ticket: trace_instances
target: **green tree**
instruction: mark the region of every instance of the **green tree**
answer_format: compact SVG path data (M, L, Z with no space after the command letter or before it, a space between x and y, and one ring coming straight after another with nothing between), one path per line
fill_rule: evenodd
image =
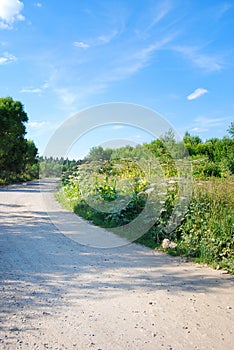
M4 98L0 98L0 178L6 182L12 181L17 179L25 172L27 161L31 164L35 161L37 151L34 143L30 142L25 139L26 130L25 123L29 120L21 102L15 101L10 97L6 97Z
M190 155L195 155L199 153L199 149L201 149L202 141L199 136L194 136L190 135L188 131L186 131L184 136L183 138L183 142L188 151Z
M38 178L39 174L39 161L37 156L38 152L38 150L33 141L31 140L26 140L26 149L24 153L24 157L23 166L22 170L28 179L37 178Z
M227 131L228 131L228 132L232 139L233 137L234 139L234 122L232 122L230 126Z
M144 150L142 146L138 145L135 147L129 146L131 145L127 145L113 150L111 157L111 159L123 159L127 158L134 159L138 159L142 158L145 154L144 155Z
M110 160L112 151L113 150L109 148L103 149L103 147L99 146L95 147L92 147L89 152L89 154L83 159L86 160L91 161L106 160Z

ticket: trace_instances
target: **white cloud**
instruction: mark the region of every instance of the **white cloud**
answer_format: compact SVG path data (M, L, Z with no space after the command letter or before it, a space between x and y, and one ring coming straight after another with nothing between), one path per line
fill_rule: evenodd
M42 90L43 89L37 88L24 88L20 90L20 93L40 93Z
M29 122L28 125L30 128L34 128L36 129L40 128L39 129L43 127L48 125L48 122L42 121L43 122L34 121L36 122L31 121L33 122Z
M117 32L119 31L115 30L110 33L105 35L101 35L99 36L95 39L91 40L91 45L83 41L77 41L73 42L73 45L80 48L85 49L89 48L91 46L97 46L107 44L111 42L114 37L119 33Z
M8 29L11 27L9 25L1 21L0 22L0 29Z
M192 121L191 125L188 125L184 130L183 128L183 133L187 130L196 133L201 133L212 132L212 130L216 130L215 131L224 129L222 130L225 132L228 126L233 120L233 116L223 117L213 117L203 116L201 115L197 117ZM221 113L221 111L218 112Z
M69 91L69 89L65 88L56 88L54 90L65 105L71 105L75 102L77 98L77 94L76 94L73 92Z
M20 91L20 93L41 93L41 92L49 87L49 85L46 81L41 87L37 88L30 87L26 88L22 88Z
M0 65L6 64L16 61L17 59L14 55L10 54L7 52L6 51L3 55L3 56L0 57Z
M40 143L43 137L49 133L51 134L52 131L55 131L58 126L58 124L57 122L41 121L29 121L27 124L27 129L29 137L29 138L34 139L37 144L37 138L39 143Z
M49 121L29 121L27 124L28 129L35 135L40 135L51 130L55 130L58 127L59 123L53 123Z
M43 5L39 2L38 2L33 5L39 8L43 7L41 6Z
M3 29L11 29L14 22L18 20L18 21L22 21L26 18L20 13L23 9L24 5L20 0L1 0L0 3L0 28Z
M82 41L77 41L72 44L75 46L81 48L86 49L90 47L90 45Z
M49 83L47 82L45 82L42 86L43 89L47 89L49 87Z
M223 68L223 63L222 58L218 55L214 55L216 54L210 55L201 53L199 48L195 47L183 46L179 46L172 48L176 51L180 53L193 63L195 65L202 69L203 69L208 72L219 71Z
M208 93L208 90L203 88L197 88L196 90L187 96L188 101L189 100L193 100L196 99L205 94Z
M118 125L114 125L113 128L115 130L123 129L125 127L122 125L116 124Z
M191 131L196 132L201 132L199 133L210 131L208 130L210 129L204 128L195 127L191 129Z

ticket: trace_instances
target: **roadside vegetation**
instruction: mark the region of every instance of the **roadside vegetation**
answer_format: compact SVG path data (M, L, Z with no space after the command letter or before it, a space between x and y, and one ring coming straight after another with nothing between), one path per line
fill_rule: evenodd
M104 149L100 147L93 147L84 160L67 168L62 175L61 186L57 194L57 199L67 208L95 224L106 228L126 237L130 240L146 245L153 248L161 249L164 238L173 243L163 250L174 255L182 255L201 263L206 263L217 269L222 268L234 274L234 127L232 123L228 131L230 136L220 139L214 138L204 142L197 136L191 136L187 131L182 142L177 142L171 131L151 143L135 147L128 146L117 149ZM138 234L134 236L134 231L124 229L129 223L134 223L140 214L142 218L142 228L135 225L135 231L143 229L144 235ZM143 211L150 202L149 209ZM144 231L148 224L150 229ZM151 226L152 218L154 222Z

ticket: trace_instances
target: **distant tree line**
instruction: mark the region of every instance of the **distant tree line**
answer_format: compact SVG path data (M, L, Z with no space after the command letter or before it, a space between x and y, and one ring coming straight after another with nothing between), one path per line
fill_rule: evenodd
M193 176L205 178L212 176L220 177L229 173L234 175L234 123L232 123L228 130L230 137L226 136L220 139L218 138L212 138L203 142L199 136L194 136L187 132L185 134L181 142L176 141L173 133L170 129L166 134L150 143L146 143L142 145L138 145L134 147L128 145L117 149L104 149L100 146L91 148L88 154L84 159L84 161L88 162L100 160L109 160L125 158L139 159L142 157L147 157L146 149L159 160L162 165L167 165L167 168L173 171L174 164L174 160L187 157L191 162L193 166Z
M52 177L57 178L61 177L61 173L66 172L70 169L79 164L83 162L82 161L70 160L67 158L66 159L62 157L61 158L55 157L57 158L50 157L46 157L43 156L39 157L39 174L40 178Z
M116 149L106 148L105 149L101 146L92 147L87 155L84 159L76 161L75 160L47 158L40 157L40 176L51 177L51 176L60 177L61 173L70 172L72 173L72 169L76 166L84 163L88 163L98 161L109 161L119 159L127 159L138 160L142 158L153 157L157 158L162 168L166 175L172 176L176 174L176 167L175 160L187 158L191 163L193 171L193 176L199 178L208 178L212 176L219 177L226 176L229 174L234 174L234 123L232 123L228 130L229 136L225 136L221 139L217 138L212 138L203 142L200 137L186 132L181 141L176 141L174 134L171 130L161 137L151 142L141 145L133 146L127 145Z

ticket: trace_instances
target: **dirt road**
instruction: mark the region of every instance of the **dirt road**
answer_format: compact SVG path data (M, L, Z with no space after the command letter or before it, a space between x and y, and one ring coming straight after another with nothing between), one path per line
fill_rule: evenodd
M203 349L232 350L234 342L234 281L232 277L206 267L184 262L179 258L173 258L137 245L119 241L119 246L114 248L96 248L79 244L79 238L72 239L72 233L61 232L50 220L58 218L65 225L72 216L73 226L77 219L77 226L81 227L80 234L87 237L90 231L89 224L82 222L82 227L78 218L63 210L56 203L49 215L42 199L42 194L38 183L34 182L27 185L11 186L0 190L0 349L27 349L110 350L137 349L144 350L171 349L175 350L184 349ZM47 181L42 184L42 192L52 201L53 182ZM98 241L102 233L104 242L116 240L107 233L99 231L96 237Z

